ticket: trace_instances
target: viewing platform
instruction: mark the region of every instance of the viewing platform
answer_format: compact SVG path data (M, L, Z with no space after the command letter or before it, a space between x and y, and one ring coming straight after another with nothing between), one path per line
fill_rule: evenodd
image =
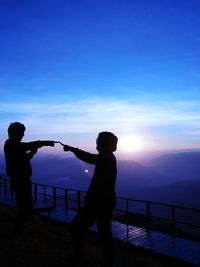
M189 266L200 266L200 210L164 204L162 203L139 200L118 197L112 223L112 232L114 238L127 244L135 246L173 258ZM34 203L34 211L44 216L48 216L53 219L66 223L70 223L84 202L84 197L86 192L67 188L61 188L52 186L32 183ZM15 196L10 190L9 181L3 178L0 183L0 202L15 206ZM96 232L95 224L90 230Z

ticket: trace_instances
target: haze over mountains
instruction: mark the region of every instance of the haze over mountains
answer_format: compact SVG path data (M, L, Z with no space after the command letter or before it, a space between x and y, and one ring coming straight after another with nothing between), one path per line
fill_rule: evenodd
M148 166L129 160L118 160L118 174L116 190L117 190L117 195L136 199L151 200L197 208L200 206L200 152L184 152L180 153L172 153L157 157L148 162ZM84 190L87 190L93 171L94 167L75 158L65 158L58 156L46 155L48 156L37 156L32 159L33 177L33 181L47 184ZM5 173L4 157L1 154L0 161L0 172Z

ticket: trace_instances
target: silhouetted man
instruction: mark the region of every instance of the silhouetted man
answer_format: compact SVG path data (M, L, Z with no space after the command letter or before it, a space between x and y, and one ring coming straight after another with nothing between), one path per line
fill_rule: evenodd
M96 165L93 176L85 200L85 205L81 208L76 216L71 223L71 228L72 243L74 251L74 260L81 260L83 255L84 237L84 231L97 222L98 231L101 237L103 243L105 263L103 266L112 266L113 258L112 230L111 228L112 214L115 204L115 197L116 199L115 188L116 178L117 174L116 159L113 153L116 150L118 138L112 133L108 132L100 132L96 141L97 145L98 154L92 154L67 145L64 146L64 151L70 151L74 153L76 157L88 163Z
M14 122L9 125L8 130L8 135L9 137L6 141L4 147L7 174L10 178L11 187L15 193L16 197L17 205L17 211L15 223L14 227L13 232L19 234L23 233L24 223L28 215L31 213L33 205L32 195L31 180L32 170L30 162L31 159L37 151L37 149L46 146L54 146L54 141L41 141L25 142L21 142L24 135L25 130L25 126L18 122Z

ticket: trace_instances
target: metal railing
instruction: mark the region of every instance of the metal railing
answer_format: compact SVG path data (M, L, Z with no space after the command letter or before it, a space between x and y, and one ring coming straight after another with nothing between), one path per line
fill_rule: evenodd
M155 229L162 232L167 230L167 233L176 236L181 236L186 234L186 238L200 241L200 235L198 236L200 225L200 210L192 208L162 203L158 202L134 199L131 198L117 197L116 202L116 207L114 211L114 216L113 220L116 220L125 223L127 226L134 225L140 226L149 230ZM71 188L56 187L54 186L42 184L32 183L32 190L34 202L35 204L40 203L41 206L46 206L50 205L56 208L63 208L67 210L79 210L84 203L84 199L86 191L79 190ZM0 195L13 196L13 193L10 188L8 179L1 178L0 183Z

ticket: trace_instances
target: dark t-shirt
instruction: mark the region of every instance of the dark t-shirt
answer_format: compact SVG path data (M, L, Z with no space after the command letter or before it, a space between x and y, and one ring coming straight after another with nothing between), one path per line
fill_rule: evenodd
M31 150L36 149L42 146L43 142L42 141L24 142L18 142L12 139L7 139L4 146L4 150L6 163L6 167L7 175L10 177L17 179L30 179L30 178L32 174L32 170L30 162L31 157L32 157L31 153L29 153Z
M78 158L86 162L96 165L92 179L90 183L88 191L86 195L86 200L85 198L86 203L91 203L96 202L94 203L99 203L102 205L114 205L116 195L115 192L115 188L117 172L116 159L113 153L101 154L93 154L77 149L73 151Z

